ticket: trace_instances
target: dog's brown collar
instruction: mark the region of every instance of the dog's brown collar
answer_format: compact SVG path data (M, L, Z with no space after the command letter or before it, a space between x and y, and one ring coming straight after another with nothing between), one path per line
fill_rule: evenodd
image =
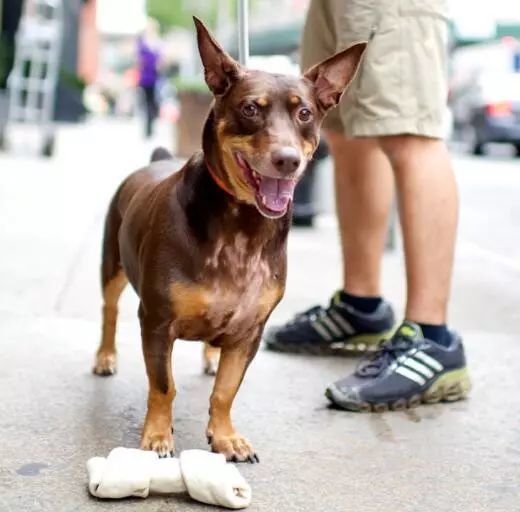
M224 182L215 172L213 168L211 166L206 160L205 163L211 176L217 185L223 190L227 193L232 196L234 196L234 193L230 189Z

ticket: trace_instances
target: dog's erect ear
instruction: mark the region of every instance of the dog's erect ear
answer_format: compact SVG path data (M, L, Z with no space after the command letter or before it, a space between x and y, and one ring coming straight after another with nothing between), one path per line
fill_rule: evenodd
M355 43L355 44L325 60L315 65L304 73L304 77L313 82L315 87L315 92L318 102L325 111L338 104L343 93L355 75L359 66L362 57L367 45L365 42Z
M204 69L205 80L209 88L214 95L222 95L227 91L234 81L238 79L241 73L241 66L227 54L210 33L201 20L194 16L193 18L197 32L198 47Z

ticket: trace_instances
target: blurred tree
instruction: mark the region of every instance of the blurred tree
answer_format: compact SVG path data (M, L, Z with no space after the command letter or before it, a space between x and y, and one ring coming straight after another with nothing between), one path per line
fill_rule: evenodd
M158 20L163 30L173 27L179 27L192 28L192 16L196 15L201 17L207 25L214 28L219 15L219 9L225 9L229 8L229 4L236 4L236 0L221 0L217 1L197 0L147 0L147 9L149 16Z
M147 7L148 15L158 20L163 31L171 27L183 27L192 29L192 15L198 15L211 29L216 30L217 36L221 30L226 31L224 30L237 21L237 0L147 0ZM255 7L261 0L249 0L249 9L253 12Z

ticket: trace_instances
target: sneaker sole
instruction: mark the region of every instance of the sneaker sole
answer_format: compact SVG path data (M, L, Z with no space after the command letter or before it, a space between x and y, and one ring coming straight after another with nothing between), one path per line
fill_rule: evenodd
M377 350L381 341L391 338L395 331L395 327L389 330L374 334L366 334L354 335L347 340L334 342L326 345L319 345L304 343L293 344L279 343L275 341L266 341L266 348L270 350L279 352L318 355L345 355L350 356L358 354L364 354L368 352L373 352Z
M448 371L436 379L426 390L419 394L416 394L407 399L404 398L388 402L355 402L344 400L340 391L333 386L327 388L325 395L333 404L343 409L353 412L385 412L390 410L397 411L416 407L422 404L433 404L441 402L454 402L466 398L471 389L471 383L468 372L466 368Z

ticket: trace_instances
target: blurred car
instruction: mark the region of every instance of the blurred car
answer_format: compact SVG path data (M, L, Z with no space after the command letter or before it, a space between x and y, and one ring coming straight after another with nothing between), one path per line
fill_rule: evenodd
M463 48L453 53L452 67L453 71L450 86L449 104L453 114L454 136L466 143L471 153L479 155L484 153L486 143L495 142L513 144L520 157L520 71L517 65L520 45L508 37L500 41Z
M461 135L462 140L466 142L473 154L480 155L484 153L484 145L489 142L510 143L515 146L516 154L520 157L520 73L489 73L482 74L459 95L453 95L451 101L455 128Z

